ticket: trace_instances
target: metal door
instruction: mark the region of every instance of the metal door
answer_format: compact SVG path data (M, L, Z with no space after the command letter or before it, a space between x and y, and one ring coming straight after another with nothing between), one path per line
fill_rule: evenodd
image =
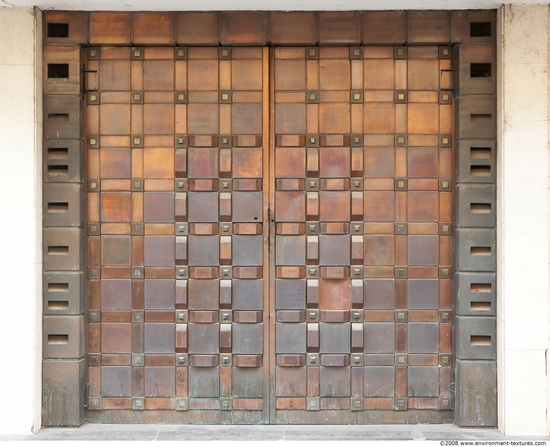
M451 91L447 91L450 66L449 48L425 47L323 47L319 48L277 48L274 52L274 208L275 223L272 314L275 318L274 410L277 422L333 422L404 421L441 418L441 410L451 410L451 203Z
M333 423L442 419L452 409L450 345L451 289L451 93L440 88L450 70L450 59L437 47L208 48L103 48L88 48L86 117L88 210L88 348L89 412L96 420L261 423L323 422L330 413Z

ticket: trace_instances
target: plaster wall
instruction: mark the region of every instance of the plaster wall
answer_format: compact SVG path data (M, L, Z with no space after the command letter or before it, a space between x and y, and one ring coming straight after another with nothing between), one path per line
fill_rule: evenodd
M41 39L39 14L31 8L0 8L0 231L0 354L1 358L0 379L2 386L2 405L0 409L0 434L25 434L40 427L41 335L41 173L41 151L40 147L42 122L41 103Z
M549 344L550 255L549 244L549 91L549 13L548 4L530 7L507 5L500 9L499 64L499 138L497 182L498 199L497 238L498 274L497 300L499 403L499 426L504 433L512 435L545 435L549 433L548 414L548 396L547 355Z

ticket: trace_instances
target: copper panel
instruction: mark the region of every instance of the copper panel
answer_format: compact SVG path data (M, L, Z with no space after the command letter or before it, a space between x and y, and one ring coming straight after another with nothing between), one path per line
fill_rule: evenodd
M361 42L361 14L358 12L319 12L319 42L322 44L333 44L337 43L352 44L357 44Z
M174 29L175 18L173 13L156 13L148 12L146 13L138 13L133 15L133 42L137 44L173 44L175 40Z
M363 13L364 28L363 35L363 42L366 44L402 44L407 40L405 34L405 12L401 11L368 11Z
M261 12L226 12L220 14L220 42L222 45L241 44L245 43L249 45L264 45L267 41L267 17L265 13Z
M408 42L413 43L430 43L449 42L450 38L450 13L446 11L408 11Z
M90 44L129 44L131 41L131 13L92 12L90 15Z
M316 13L308 12L273 12L270 19L271 25L271 42L274 44L295 44L314 45L317 40L317 17Z

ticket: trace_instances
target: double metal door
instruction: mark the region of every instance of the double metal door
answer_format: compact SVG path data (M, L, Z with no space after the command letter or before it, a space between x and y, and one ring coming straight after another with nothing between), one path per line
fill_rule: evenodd
M439 47L147 48L88 48L86 115L88 211L88 349L89 417L100 420L261 423L342 423L436 421L452 417L451 306L452 150L450 60Z

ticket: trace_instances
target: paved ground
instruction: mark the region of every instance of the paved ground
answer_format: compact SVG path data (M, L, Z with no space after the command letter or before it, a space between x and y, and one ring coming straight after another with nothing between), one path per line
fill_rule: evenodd
M0 441L5 440L50 441L162 441L222 441L226 442L255 441L368 441L446 441L511 441L515 440L530 441L547 441L550 445L550 437L505 436L495 429L463 429L450 424L426 425L388 425L342 426L329 425L317 426L282 426L256 425L252 426L218 425L172 425L86 424L79 428L44 429L34 435L26 437L0 437ZM458 445L453 442L448 445Z

